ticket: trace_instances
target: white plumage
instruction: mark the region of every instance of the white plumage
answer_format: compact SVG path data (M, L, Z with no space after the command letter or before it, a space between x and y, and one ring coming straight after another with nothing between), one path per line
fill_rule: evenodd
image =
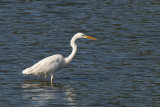
M26 74L41 75L45 75L50 73L47 71L52 71L50 70L55 71L56 71L56 70L61 68L63 67L65 63L64 64L64 59L62 55L58 54L54 55L53 55L43 59L38 62L29 68L27 68L21 73Z
M72 49L72 53L66 58L65 59L62 55L58 54L47 57L41 60L32 66L22 71L22 73L28 75L28 74L35 75L45 75L45 79L47 76L47 75L51 75L51 82L53 82L54 73L58 70L62 68L67 65L68 65L69 61L70 63L71 61L75 55L76 51L77 51L77 47L75 43L76 39L81 38L87 38L91 39L96 40L96 39L89 36L85 35L82 33L79 33L75 34L71 40L70 45L71 43Z

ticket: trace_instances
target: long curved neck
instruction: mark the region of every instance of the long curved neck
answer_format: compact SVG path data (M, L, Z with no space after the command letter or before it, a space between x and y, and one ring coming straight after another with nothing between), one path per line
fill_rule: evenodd
M69 64L75 55L77 50L77 44L76 46L75 42L77 38L75 37L73 37L70 42L70 44L72 48L72 52L66 59L65 57L65 61L66 65Z

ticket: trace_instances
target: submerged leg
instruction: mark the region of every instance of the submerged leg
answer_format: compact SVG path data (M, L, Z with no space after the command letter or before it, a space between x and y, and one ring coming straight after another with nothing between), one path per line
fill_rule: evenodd
M53 83L54 75L55 74L51 74L51 83Z
M45 75L44 80L46 80L47 76L48 75Z

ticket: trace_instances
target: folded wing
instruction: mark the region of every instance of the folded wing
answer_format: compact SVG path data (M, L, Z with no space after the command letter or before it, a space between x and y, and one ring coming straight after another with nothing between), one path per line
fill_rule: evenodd
M37 75L47 75L53 73L57 70L62 68L62 66L63 68L65 64L64 57L62 55L59 54L53 55L43 59L38 62L32 66L28 68L27 68L21 72L24 74L28 74Z

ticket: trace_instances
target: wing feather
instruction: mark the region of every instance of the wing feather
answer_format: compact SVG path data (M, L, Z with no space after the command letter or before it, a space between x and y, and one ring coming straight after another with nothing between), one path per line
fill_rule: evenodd
M58 54L54 55L53 55L43 59L38 62L29 68L27 68L21 73L26 74L40 75L43 74L49 74L53 73L57 70L63 67L65 63L64 58L62 55Z

